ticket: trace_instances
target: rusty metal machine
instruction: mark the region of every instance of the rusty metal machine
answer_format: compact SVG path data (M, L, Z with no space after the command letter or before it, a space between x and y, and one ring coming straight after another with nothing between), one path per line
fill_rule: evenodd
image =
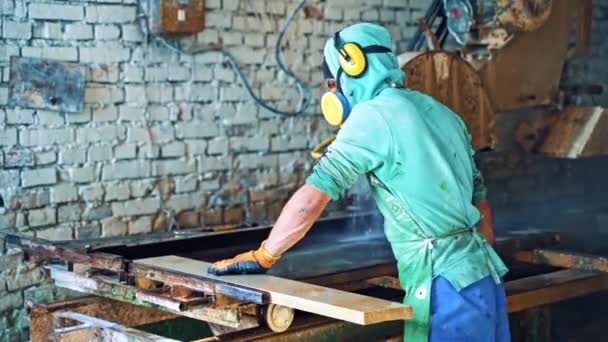
M595 95L603 92L602 86L593 84L567 84L562 76L566 63L591 52L592 0L571 1L567 0L434 0L423 18L419 19L420 27L409 44L408 50L399 55L400 65L406 73L406 86L431 95L459 114L468 126L475 146L479 151L490 150L497 146L499 133L496 127L497 113L506 114L528 111L534 114L518 123L515 131L507 133L507 139L514 139L524 151L562 158L576 158L608 154L608 142L602 133L608 126L608 115L603 107L582 107L571 105L572 96L584 94ZM332 136L319 144L311 155L316 159L322 156L322 149L334 140Z
M570 105L570 97L579 94L595 94L603 92L602 86L586 84L566 84L562 76L564 65L573 59L590 53L592 1L544 0L444 0L445 10L442 17L440 4L431 7L421 22L422 27L412 41L408 51L400 55L400 62L406 74L406 86L431 94L461 115L472 133L474 143L479 150L492 148L497 144L496 114L530 110L536 114L519 123L514 133L517 143L527 152L540 152L554 157L575 158L603 154L608 151L605 139L601 133L608 121L605 109L600 107L578 107ZM450 48L446 42L450 34L458 44ZM420 52L426 42L430 51ZM435 26L438 30L434 32L429 28Z

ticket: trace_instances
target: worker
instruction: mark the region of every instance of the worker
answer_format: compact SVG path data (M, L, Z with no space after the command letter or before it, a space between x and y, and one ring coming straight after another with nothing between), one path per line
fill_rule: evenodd
M213 264L208 271L216 275L264 272L305 235L330 201L338 199L362 174L367 176L375 201L384 218L385 232L397 262L400 283L405 292L404 303L413 307L413 319L406 321L404 339L409 342L422 341L510 341L502 277L508 270L491 245L494 239L490 210L482 177L474 162L470 135L460 117L430 96L403 87L405 76L391 48L391 37L387 30L377 25L361 23L346 28L327 41L324 50L324 73L330 89L321 99L322 110L328 122L341 126L336 139L316 165L305 183L287 202L269 235L259 248Z

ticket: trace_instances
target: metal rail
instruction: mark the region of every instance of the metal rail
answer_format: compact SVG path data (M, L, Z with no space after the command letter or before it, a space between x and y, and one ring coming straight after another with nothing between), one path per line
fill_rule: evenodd
M34 306L31 311L32 327L32 342L44 341L39 336L80 336L75 332L88 333L87 329L94 329L98 336L135 337L143 341L155 341L159 337L130 328L146 322L153 322L174 317L174 316L161 317L140 312L149 309L139 306L101 298L89 298L85 300L59 303L48 306ZM514 313L539 308L568 299L608 290L608 274L570 269L541 274L510 281L506 285L508 311ZM291 327L286 332L276 333L263 326L251 329L223 333L213 337L203 337L197 342L228 341L305 341L331 337L345 339L365 336L372 340L387 339L393 337L399 338L403 328L403 322L389 322L364 328L352 324L323 317L299 313ZM73 323L66 325L58 325L59 329L54 328L58 318L70 318ZM123 314L113 315L107 308L119 309ZM110 320L113 322L104 322L99 320Z

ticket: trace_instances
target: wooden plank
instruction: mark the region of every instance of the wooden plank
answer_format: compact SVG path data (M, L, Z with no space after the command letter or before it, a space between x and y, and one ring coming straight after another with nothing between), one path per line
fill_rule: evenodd
M517 312L540 306L590 294L601 291L608 290L608 274L593 272L589 272L571 269L572 270L564 270L523 278L508 282L504 285L507 293L507 305L509 313Z
M542 249L536 249L532 251L519 251L513 254L513 258L518 261L527 263L540 264L566 268L571 268L589 271L593 271L608 272L608 258L601 256L550 250Z
M176 256L159 257L136 260L135 264L163 270L177 272L199 278L211 279L235 285L261 290L269 293L270 303L281 305L292 308L358 324L365 325L394 320L404 320L412 317L412 308L403 304L328 288L320 286L267 275L238 275L216 276L206 273L210 264L205 262Z
M544 139L540 148L541 152L553 157L563 157L573 159L583 157L588 157L608 154L608 139L604 131L608 128L608 112L605 108L599 107L584 107L570 106L552 115L545 129L548 133Z
M571 269L567 269L513 280L505 283L505 287L507 295L508 312L517 312L533 308L544 305L551 304L577 297L594 293L599 291L608 290L608 274ZM382 276L369 279L368 282L373 285L396 289L401 289L400 283L398 278L391 276Z

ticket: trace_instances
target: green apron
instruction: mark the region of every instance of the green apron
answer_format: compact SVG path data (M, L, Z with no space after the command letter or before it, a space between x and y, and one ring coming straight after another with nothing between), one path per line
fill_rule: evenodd
M434 277L438 275L437 270L457 268L455 263L462 262L466 257L454 252L473 248L482 251L483 257L479 258L477 253L471 254L480 269L486 269L481 274L490 273L497 284L501 281L501 277L507 270L483 235L479 233L475 227L462 229L436 236L427 234L408 213L405 207L399 201L373 174L368 177L375 198L380 210L386 219L385 224L385 229L390 235L389 239L398 263L399 278L406 295L404 299L405 304L412 306L414 314L413 319L405 322L404 341L428 341L428 335L430 327L430 312L431 288ZM448 276L449 281L453 280L454 276ZM394 231L400 231L397 237Z

